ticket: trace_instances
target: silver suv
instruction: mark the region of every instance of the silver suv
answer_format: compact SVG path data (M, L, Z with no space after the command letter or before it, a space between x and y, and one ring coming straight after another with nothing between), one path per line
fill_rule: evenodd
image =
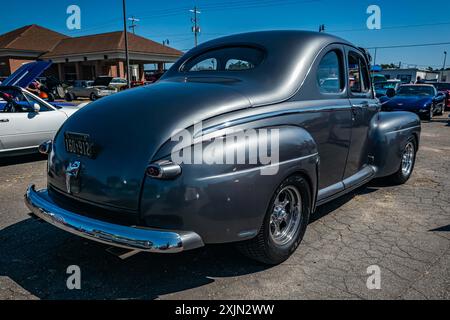
M114 79L111 77L98 77L95 81L81 80L75 80L74 85L68 88L65 97L66 101L71 101L76 99L80 97L85 98L89 98L94 101L101 97L108 96L117 92L118 91L116 88L110 87L111 80Z

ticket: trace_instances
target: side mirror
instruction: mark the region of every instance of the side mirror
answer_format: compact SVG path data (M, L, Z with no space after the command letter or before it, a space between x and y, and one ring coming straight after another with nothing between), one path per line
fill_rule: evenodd
M40 109L40 105L38 103L34 103L32 106L32 110L36 113L39 113Z
M391 98L395 96L396 94L396 93L395 89L391 88L389 88L388 90L387 88L386 95L387 97Z

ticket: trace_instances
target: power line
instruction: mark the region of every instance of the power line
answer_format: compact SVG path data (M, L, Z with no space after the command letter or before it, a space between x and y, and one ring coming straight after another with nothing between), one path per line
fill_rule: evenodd
M388 49L401 48L420 47L433 46L446 45L450 45L450 42L442 42L438 43L432 43L414 44L400 45L384 46L368 47L365 49Z
M409 28L422 27L434 26L445 25L450 25L450 22L441 22L437 23L417 24L404 25L394 26L384 26L379 30L381 31L386 29L390 30L395 29ZM368 29L366 28L351 28L347 29L343 29L331 30L330 32L336 33L351 32L364 31L368 31Z

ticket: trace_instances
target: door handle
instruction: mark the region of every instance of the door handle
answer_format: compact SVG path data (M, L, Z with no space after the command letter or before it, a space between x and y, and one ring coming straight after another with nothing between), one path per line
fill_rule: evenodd
M1 124L2 123L6 123L9 122L9 119L0 119Z

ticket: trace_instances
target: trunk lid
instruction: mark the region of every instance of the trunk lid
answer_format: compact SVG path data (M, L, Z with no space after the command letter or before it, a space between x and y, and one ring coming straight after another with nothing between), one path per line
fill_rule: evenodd
M168 140L176 129L188 128L196 122L238 109L250 107L249 101L230 86L212 83L187 83L163 81L150 86L133 89L104 98L81 109L67 120L55 138L54 145L54 153L50 156L49 185L67 194L66 177L66 170L69 164L79 160L81 167L72 196L78 199L113 207L138 211L141 189L145 175L145 169L159 148ZM97 151L93 158L73 154L66 151L64 137L66 133L76 133L88 136Z
M38 77L47 69L48 69L53 62L47 61L37 61L35 62L27 63L22 66L2 82L1 86L18 86L22 88L26 88Z
M110 84L113 78L114 77L105 76L101 76L96 78L93 84L94 87L103 87L107 88Z

